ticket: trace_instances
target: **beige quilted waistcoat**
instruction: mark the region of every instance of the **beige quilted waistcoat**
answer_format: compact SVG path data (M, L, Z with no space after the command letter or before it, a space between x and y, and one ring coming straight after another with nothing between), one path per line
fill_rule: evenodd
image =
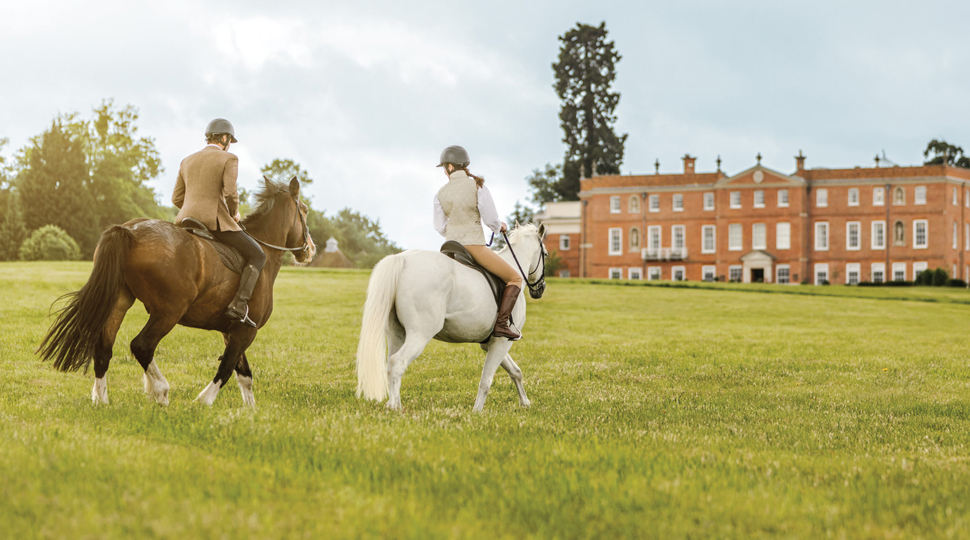
M465 245L484 245L485 241L478 206L478 188L474 179L470 178L464 171L457 171L452 174L448 183L440 189L437 195L441 207L448 219L445 234L446 240L453 240Z

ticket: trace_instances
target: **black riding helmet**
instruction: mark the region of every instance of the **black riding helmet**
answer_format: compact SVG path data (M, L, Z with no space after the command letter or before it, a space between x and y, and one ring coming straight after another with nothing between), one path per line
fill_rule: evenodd
M463 147L457 145L453 145L444 149L441 154L437 167L441 167L448 163L456 165L460 168L467 167L470 163L470 159L468 153Z
M226 134L230 135L230 142L234 144L238 142L234 135L234 129L232 125L228 120L218 118L209 122L205 132L206 136L222 134Z

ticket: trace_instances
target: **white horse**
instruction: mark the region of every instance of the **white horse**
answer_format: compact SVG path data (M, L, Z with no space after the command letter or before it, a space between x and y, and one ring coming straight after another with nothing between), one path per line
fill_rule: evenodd
M389 395L387 408L400 409L401 380L406 369L422 352L431 339L452 343L480 343L487 354L473 411L482 411L498 365L507 371L516 387L521 407L530 407L522 382L522 373L509 354L513 341L491 335L497 316L497 305L492 291L480 273L438 252L412 250L383 258L376 266L369 281L357 354L357 396L380 402ZM509 245L498 254L522 272L532 296L538 299L544 289L544 227L528 224L514 228L509 235ZM520 333L526 321L526 301L521 293L512 312L512 320Z

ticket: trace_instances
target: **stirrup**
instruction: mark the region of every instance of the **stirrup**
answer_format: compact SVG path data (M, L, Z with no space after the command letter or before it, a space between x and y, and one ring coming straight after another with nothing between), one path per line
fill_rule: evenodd
M518 341L521 337L521 332L518 332L516 328L514 330L510 322L506 327L510 333L514 333L517 334L517 337L511 337L506 335L498 334L498 328L493 328L492 336L497 337L502 337L514 342L514 341Z
M248 317L248 305L246 305L246 311L241 315L243 316L238 316L237 314L231 307L227 309L226 314L231 319L236 322L249 326L253 328L258 328L257 324Z

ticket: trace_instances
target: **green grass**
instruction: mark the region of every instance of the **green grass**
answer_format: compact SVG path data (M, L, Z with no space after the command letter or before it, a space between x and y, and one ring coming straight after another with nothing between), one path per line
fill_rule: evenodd
M511 381L500 370L483 414L471 413L484 356L476 346L432 343L404 376L401 414L355 399L353 361L367 272L285 269L277 282L275 314L249 351L255 375L256 411L244 408L234 382L224 389L211 409L192 401L214 374L222 340L216 334L179 328L162 342L155 358L172 386L170 408L158 408L142 394L141 371L126 348L147 317L136 303L120 333L108 379L110 406L94 407L89 399L93 375L57 373L32 355L49 322L44 318L53 299L84 284L91 265L4 263L0 273L0 536L15 538L360 538L769 538L958 538L970 536L970 383L967 290L875 290L877 298L832 297L815 294L751 294L738 287L618 287L551 279L545 298L530 303L525 336L511 351L525 374L532 409L520 410ZM836 294L863 289L790 287L791 291ZM885 292L919 293L921 301L894 300Z

